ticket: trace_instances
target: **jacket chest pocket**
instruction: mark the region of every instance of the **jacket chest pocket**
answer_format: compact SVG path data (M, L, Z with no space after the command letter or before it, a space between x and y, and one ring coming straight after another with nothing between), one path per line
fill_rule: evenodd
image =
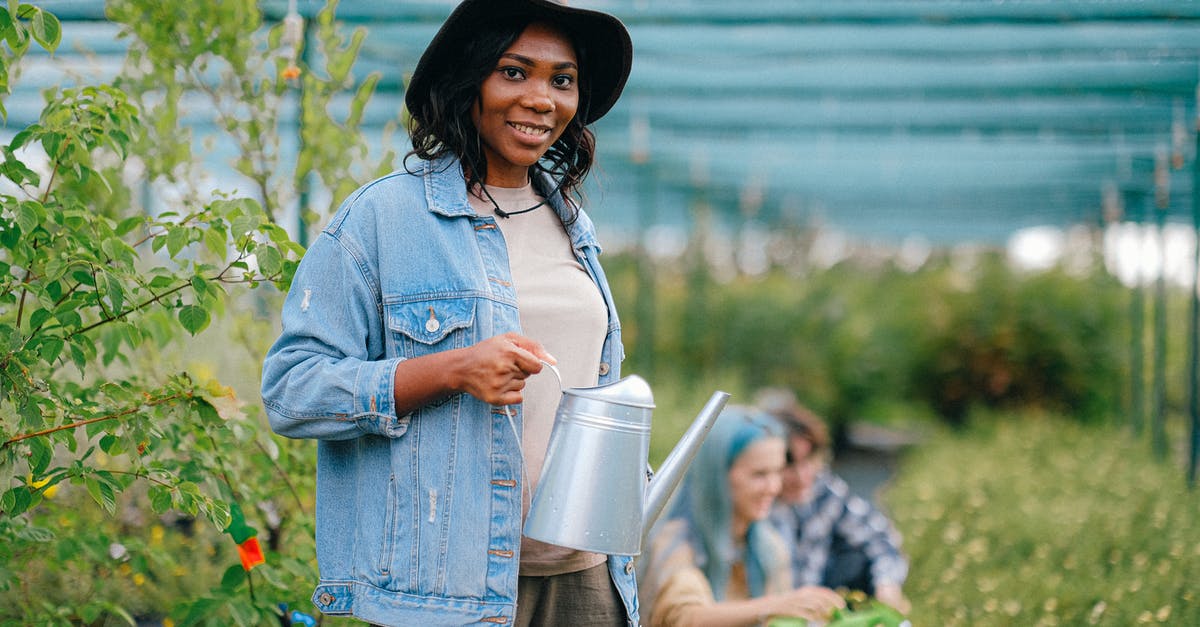
M412 358L471 345L470 336L475 315L476 299L470 298L443 299L386 305L388 327L399 357Z

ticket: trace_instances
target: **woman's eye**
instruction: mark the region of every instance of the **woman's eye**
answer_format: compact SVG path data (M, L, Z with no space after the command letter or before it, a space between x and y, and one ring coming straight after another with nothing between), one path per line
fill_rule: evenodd
M569 75L558 75L553 80L553 85L556 87L565 89L571 87L574 83L574 78Z
M505 78L512 79L519 79L524 77L524 72L518 68L514 67L502 67L499 71Z

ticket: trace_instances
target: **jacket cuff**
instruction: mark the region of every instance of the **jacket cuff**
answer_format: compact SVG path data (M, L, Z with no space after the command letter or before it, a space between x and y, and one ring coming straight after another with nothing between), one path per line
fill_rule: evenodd
M390 437L399 437L407 431L409 416L397 417L394 411L394 380L396 367L401 359L389 359L381 361L364 363L360 366L354 390L354 418L358 425L364 432Z

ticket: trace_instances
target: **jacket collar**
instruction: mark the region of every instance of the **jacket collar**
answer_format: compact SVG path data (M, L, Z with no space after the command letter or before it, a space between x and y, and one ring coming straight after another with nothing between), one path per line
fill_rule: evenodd
M452 155L446 155L432 161L422 162L422 175L425 185L426 199L430 211L446 217L473 217L477 215L470 205L467 196L464 174L460 160ZM549 204L556 212L564 224L573 248L594 247L600 253L600 248L592 221L581 209L577 212L576 219L568 225L569 208L562 194L554 194L549 197ZM549 175L543 172L535 176L534 185L543 196L554 189L554 182Z

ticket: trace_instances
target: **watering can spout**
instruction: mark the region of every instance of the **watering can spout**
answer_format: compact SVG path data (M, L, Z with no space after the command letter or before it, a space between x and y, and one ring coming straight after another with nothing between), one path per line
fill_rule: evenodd
M686 473L687 469L730 397L728 393L717 391L710 398L691 425L658 469L649 485L643 510L642 544L661 514L671 496Z

